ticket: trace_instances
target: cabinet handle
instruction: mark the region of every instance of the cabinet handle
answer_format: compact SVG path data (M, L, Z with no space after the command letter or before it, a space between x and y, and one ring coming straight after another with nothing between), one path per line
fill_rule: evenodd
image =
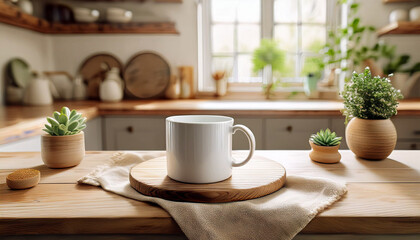
M129 126L126 128L127 132L132 133L134 130L132 126Z
M413 131L413 134L416 135L420 135L420 130L417 130Z
M417 148L417 144L414 143L410 145L410 149L412 150L416 150Z
M288 132L292 132L293 128L293 127L289 125L289 126L286 127L286 129Z

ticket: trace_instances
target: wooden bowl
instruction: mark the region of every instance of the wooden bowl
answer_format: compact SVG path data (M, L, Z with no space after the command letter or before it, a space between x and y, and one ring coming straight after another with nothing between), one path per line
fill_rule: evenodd
M348 124L346 128L346 141L350 150L358 157L366 159L379 160L387 158L391 154L395 147L397 139L397 133L394 125L390 119L372 120L353 118Z
M63 168L72 167L77 165L81 162L85 155L85 149L84 132L79 133L74 135L60 136L51 136L46 134L41 136L41 151L42 159L47 166L51 168Z

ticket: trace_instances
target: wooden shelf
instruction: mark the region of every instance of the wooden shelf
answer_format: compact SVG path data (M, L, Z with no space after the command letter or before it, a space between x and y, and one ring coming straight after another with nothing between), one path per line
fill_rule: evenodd
M381 1L385 4L390 3L406 3L418 1L419 0L383 0Z
M395 34L420 34L420 23L418 22L396 22L398 23L393 23L386 26L382 28L377 31L378 36L381 36Z
M51 23L43 19L21 12L17 7L7 4L0 0L0 22L3 23L34 31L46 34L179 34L175 27L175 23L171 22L152 22L136 23L134 22L121 24L105 23L83 23L67 24Z

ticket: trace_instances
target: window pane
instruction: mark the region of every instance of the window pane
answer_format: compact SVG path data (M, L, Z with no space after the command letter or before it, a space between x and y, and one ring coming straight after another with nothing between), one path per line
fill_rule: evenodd
M280 22L283 23L293 22L297 23L297 4L298 0L275 0L274 5L274 21L278 23Z
M219 71L227 71L227 74L228 72L230 77L233 71L233 57L220 57L214 56L212 59L212 72Z
M238 0L212 0L211 3L212 20L215 22L234 22L236 13L237 1Z
M284 50L288 52L297 52L297 25L293 24L278 24L280 25L275 25L274 30L274 39L279 42L279 47Z
M238 48L239 52L251 52L260 45L260 25L242 24L238 26L238 37L237 35L238 42Z
M302 12L302 22L321 23L325 23L326 21L326 0L301 0Z
M213 22L234 22L236 18L240 22L256 22L254 23L260 22L260 0L212 0L211 2L212 14L212 18Z
M285 62L285 66L284 71L279 75L282 77L294 77L296 76L295 71L296 65L296 61L297 57L296 54L286 54Z
M320 56L304 56L306 55L302 56L302 61L303 67L301 71L300 76L306 76L310 73L314 73L313 74L321 72L322 69L319 67L319 63L323 62L322 61L322 57Z
M230 53L234 51L234 26L231 24L214 24L212 28L212 52L215 53Z
M241 22L248 22L259 23L261 18L260 15L261 11L260 7L261 5L260 0L239 0L237 1L241 3L238 6L238 21Z
M238 82L261 82L261 78L258 75L258 73L254 73L253 70L252 55L250 54L241 54L239 55L238 56Z
M325 27L321 26L302 25L302 45L303 51L308 52L319 52L320 49L321 51L322 46L325 42L326 35L326 31Z

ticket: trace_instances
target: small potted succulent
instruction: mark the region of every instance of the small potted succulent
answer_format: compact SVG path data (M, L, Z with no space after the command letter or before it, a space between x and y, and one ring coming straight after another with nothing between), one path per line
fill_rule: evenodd
M348 122L346 129L346 141L348 146L353 153L360 158L378 160L387 158L391 153L395 147L397 139L397 133L395 127L390 118L397 114L398 100L403 98L402 94L391 85L389 78L377 76L372 77L370 69L366 68L363 73L353 73L352 79L344 85L344 90L341 94L344 100L344 109L343 113L346 117L346 123Z
M312 150L309 154L310 158L314 161L322 163L338 163L341 159L341 155L338 151L341 141L342 137L338 137L335 132L331 132L331 130L327 128L326 130L321 130L315 134L311 135L309 141L310 147L311 145Z
M82 115L75 110L70 111L68 107L63 107L60 112L54 112L52 117L46 117L49 124L45 124L45 129L43 129L47 134L42 135L41 140L41 153L44 163L51 168L63 168L72 167L78 165L84 157L85 153L85 148L84 133L82 130L86 128L86 118L82 117Z

